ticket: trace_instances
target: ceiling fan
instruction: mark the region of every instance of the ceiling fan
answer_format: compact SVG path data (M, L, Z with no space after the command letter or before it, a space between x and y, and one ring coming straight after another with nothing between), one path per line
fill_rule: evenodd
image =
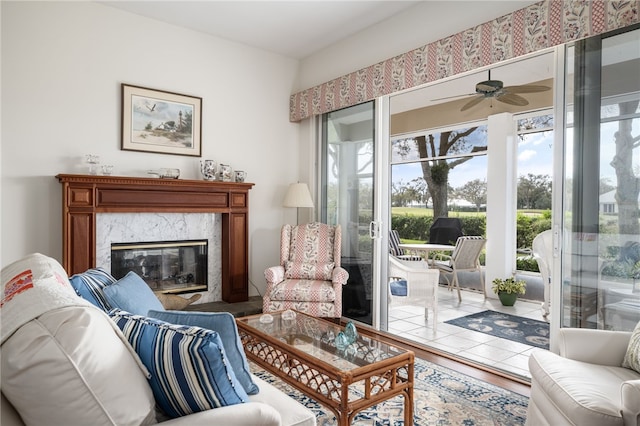
M526 85L510 86L504 87L503 81L497 80L491 80L491 72L489 69L488 74L488 80L477 83L475 87L475 93L461 96L473 96L473 98L463 105L460 111L465 111L480 103L483 99L494 98L499 101L510 105L523 106L528 105L529 102L524 97L517 95L520 93L533 93L546 91L550 90L551 87L539 85ZM439 98L443 100L448 98Z

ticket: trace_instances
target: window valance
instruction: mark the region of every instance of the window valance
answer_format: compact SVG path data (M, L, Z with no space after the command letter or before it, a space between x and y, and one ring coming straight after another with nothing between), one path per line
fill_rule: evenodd
M358 104L388 94L406 89L551 47L639 23L638 1L591 0L587 1L565 0L545 0L501 17L389 59L297 93L290 96L290 121L295 122L320 114Z

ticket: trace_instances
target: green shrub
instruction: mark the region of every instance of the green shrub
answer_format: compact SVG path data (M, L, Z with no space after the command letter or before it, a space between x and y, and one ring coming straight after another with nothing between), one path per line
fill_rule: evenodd
M539 272L539 268L537 262L533 256L522 256L516 258L516 269L522 271Z

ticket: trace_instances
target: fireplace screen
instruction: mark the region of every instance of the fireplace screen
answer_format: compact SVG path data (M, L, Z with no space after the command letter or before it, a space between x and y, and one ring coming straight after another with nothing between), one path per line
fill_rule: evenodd
M207 240L189 240L185 241L175 241L140 243L119 243L111 245L111 274L118 279L124 277L129 271L133 271L141 277L149 286L152 290L167 293L181 293L203 291L207 291Z

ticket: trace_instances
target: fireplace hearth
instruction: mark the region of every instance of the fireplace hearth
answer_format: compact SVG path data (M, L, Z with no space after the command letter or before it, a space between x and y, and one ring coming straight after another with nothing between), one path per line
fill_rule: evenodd
M111 273L117 279L124 277L128 272L132 271L139 275L149 286L153 291L176 294L203 291L208 291L207 263L208 247L208 240L186 240L184 241L141 242L133 243L115 243L111 245Z

